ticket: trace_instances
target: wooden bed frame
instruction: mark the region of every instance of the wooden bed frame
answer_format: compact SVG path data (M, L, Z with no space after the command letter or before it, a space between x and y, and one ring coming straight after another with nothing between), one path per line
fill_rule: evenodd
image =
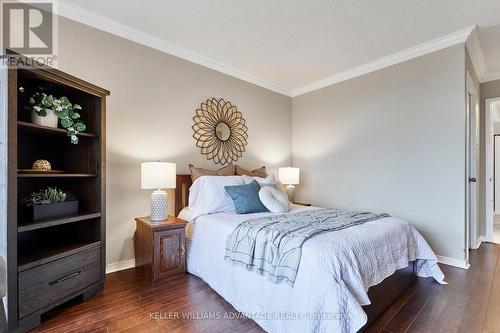
M188 206L189 190L192 184L191 175L177 175L176 178L175 202L175 216L178 216L180 212L183 208Z
M366 327L378 317L403 291L411 286L416 280L416 262L409 262L409 265L405 268L398 270L378 285L370 287L368 291L368 296L372 303L369 305L362 307L369 318L365 327ZM188 205L189 189L192 184L191 175L177 175L176 181L175 202L175 212L176 217L182 209Z

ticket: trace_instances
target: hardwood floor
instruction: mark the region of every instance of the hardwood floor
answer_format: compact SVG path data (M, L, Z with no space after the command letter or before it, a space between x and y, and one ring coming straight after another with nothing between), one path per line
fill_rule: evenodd
M83 303L56 310L49 314L43 325L32 332L204 332L262 332L259 326L251 320L246 318L193 320L180 317L184 313L224 313L237 316L237 312L201 280L189 274L175 277L150 287L141 273L132 269L107 275L103 292ZM449 285L442 286L429 279L419 279L415 285L401 294L365 332L461 332L468 333L481 332L485 333L500 332L500 245L483 244L479 250L471 252L471 269L464 270L441 265Z

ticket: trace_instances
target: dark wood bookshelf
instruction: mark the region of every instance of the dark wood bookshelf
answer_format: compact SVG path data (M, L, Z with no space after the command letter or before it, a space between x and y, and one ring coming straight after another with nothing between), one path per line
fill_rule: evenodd
M45 173L37 174L25 173L27 174L22 173L18 173L17 177L20 178L82 178L97 177L97 174L92 174L66 173L57 173L53 174Z
M0 89L6 89L8 122L8 170L7 223L0 224L7 236L7 248L5 254L7 261L7 303L10 332L27 332L39 325L43 314L70 299L80 297L88 298L100 290L104 284L105 272L106 215L105 188L106 152L105 141L106 97L109 91L60 71L43 66L23 66L4 69L8 84ZM58 98L65 96L73 103L81 106L80 116L87 128L85 132L78 133L79 144L72 144L65 128L51 128L31 123L31 113L29 99L33 93L41 90ZM33 222L31 215L23 205L23 199L35 192L48 187L56 187L72 193L79 202L78 214ZM49 161L53 170L64 170L64 173L19 173L20 169L31 169L34 162L41 159ZM8 52L8 56L21 57Z
M37 251L32 251L20 252L18 271L21 272L56 260L62 258L81 252L100 243L100 241L96 242L85 240L80 240L78 241L64 241L54 244L45 244L37 247Z
M24 121L18 121L18 126L21 131L30 131L44 133L51 133L51 134L67 136L67 132L65 129L61 128L53 128L34 124ZM93 134L85 132L80 132L76 135L79 137L85 137L96 138L97 136Z
M19 223L18 228L18 232L25 232L34 230L39 229L52 227L60 225L72 223L89 220L101 217L101 213L88 213L86 214L81 214L73 216L70 216L53 219L43 220L35 222Z

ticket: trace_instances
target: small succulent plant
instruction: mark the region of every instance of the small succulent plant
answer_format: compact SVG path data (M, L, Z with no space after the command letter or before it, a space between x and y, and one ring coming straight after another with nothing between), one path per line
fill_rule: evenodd
M24 199L24 204L28 207L36 205L41 205L71 201L75 200L74 196L70 193L62 190L55 187L47 187L46 189L31 193L31 195Z

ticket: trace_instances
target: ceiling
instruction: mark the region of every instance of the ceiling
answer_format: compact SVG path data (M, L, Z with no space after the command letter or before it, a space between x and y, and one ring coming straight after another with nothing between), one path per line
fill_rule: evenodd
M500 0L274 0L105 0L60 0L62 9L74 13L72 19L96 15L98 22L126 26L139 32L149 40L164 42L179 48L192 57L201 57L261 82L292 91L359 66L474 25L479 26L479 40L484 56L485 69L489 72L500 72ZM74 14L83 9L84 14Z

